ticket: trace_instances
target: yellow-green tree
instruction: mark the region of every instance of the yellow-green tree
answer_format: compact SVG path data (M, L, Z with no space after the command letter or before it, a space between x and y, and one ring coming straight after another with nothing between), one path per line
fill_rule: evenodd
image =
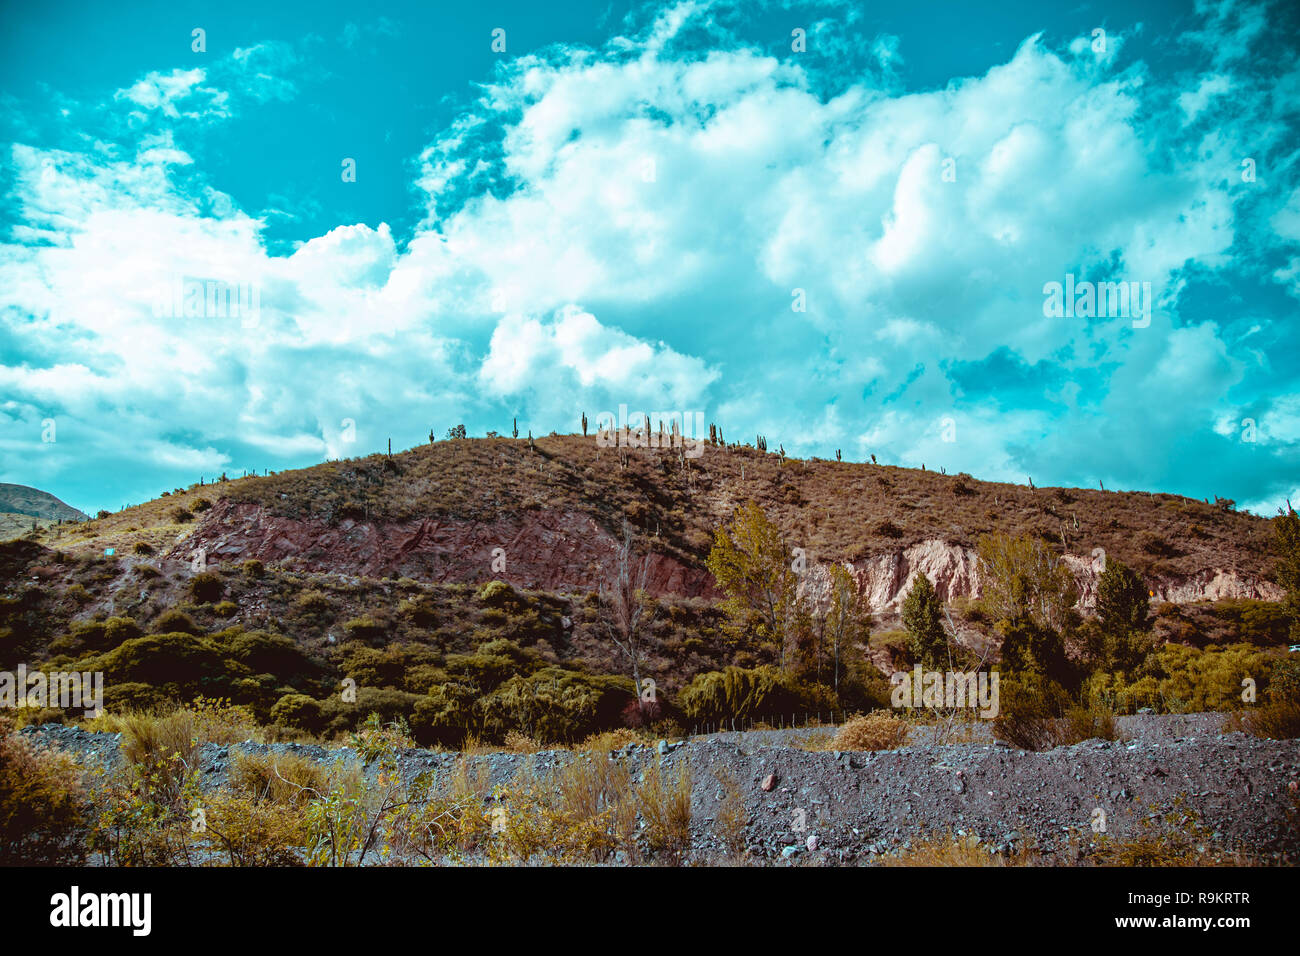
M977 550L981 603L996 621L1014 622L1026 620L1059 632L1070 621L1078 595L1073 575L1041 539L1028 536L1013 537L1005 534L990 534L979 539Z
M1300 639L1300 519L1295 510L1288 507L1287 513L1274 519L1275 531L1275 545L1279 558L1276 571L1277 581L1286 591L1286 607L1291 616L1291 640Z
M793 639L798 608L797 594L798 576L792 566L792 553L777 526L770 521L762 508L751 502L737 510L731 522L718 528L706 564L726 597L724 604L733 634L745 634L752 626L759 643L776 647L783 669L787 663L787 647Z
M848 568L837 564L830 569L830 583L829 608L826 621L826 636L833 658L833 688L838 701L840 692L841 661L853 642L866 640L869 633L869 611Z

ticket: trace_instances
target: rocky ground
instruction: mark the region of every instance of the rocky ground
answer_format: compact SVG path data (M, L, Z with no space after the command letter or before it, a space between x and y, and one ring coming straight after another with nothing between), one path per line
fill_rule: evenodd
M1120 742L1091 741L1046 752L1024 752L986 738L935 744L930 728L915 728L906 747L885 753L804 750L830 741L830 728L719 734L648 746L629 746L600 759L627 760L637 774L657 758L670 770L687 760L693 782L693 857L702 861L718 858L724 845L714 822L723 795L718 776L732 776L742 786L748 819L745 836L749 857L757 861L866 864L927 834L970 833L1003 853L1030 846L1071 862L1071 833L1091 839L1090 823L1104 813L1106 834L1119 839L1143 831L1142 822L1162 826L1179 797L1201 818L1201 839L1220 848L1244 850L1273 863L1300 849L1293 787L1300 779L1300 742L1265 740L1240 734L1221 734L1222 714L1122 717ZM249 742L230 746L204 745L199 764L205 787L222 786L233 752L293 752L323 762L355 757L349 750L297 744L262 745ZM90 763L112 765L122 760L117 736L48 724L25 731ZM531 754L493 753L468 758L473 769L484 767L493 784L504 783L528 764L540 772L580 756L566 750ZM450 774L462 755L414 749L401 755L402 773Z

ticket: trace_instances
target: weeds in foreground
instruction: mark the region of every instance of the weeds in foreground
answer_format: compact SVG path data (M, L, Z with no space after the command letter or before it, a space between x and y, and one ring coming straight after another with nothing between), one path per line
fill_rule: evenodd
M689 766L685 760L678 763L675 774L670 776L664 769L661 760L657 760L644 771L642 782L636 793L637 804L645 824L645 838L650 851L655 854L664 854L671 865L678 865L690 846L690 829L692 802L692 781Z
M85 841L90 821L90 812L80 770L69 756L38 748L14 732L13 722L7 716L0 716L0 865L78 865L86 858Z
M714 819L717 833L721 840L729 861L735 863L742 861L746 853L746 831L749 821L742 788L734 772L728 769L722 768L715 770L714 775L719 785L721 795Z
M1136 833L1124 838L1116 838L1104 833L1096 835L1093 846L1083 850L1084 860L1099 866L1139 867L1218 866L1242 866L1254 862L1248 854L1226 848L1214 840L1212 830L1201 823L1199 815L1188 803L1185 793L1179 793L1166 811L1152 805L1149 813L1138 821Z
M957 835L950 833L930 835L912 841L910 846L882 857L878 864L887 867L999 867L1028 865L1033 858L1032 850L1020 850L1010 856L994 852L994 848L981 842L978 836L973 834Z

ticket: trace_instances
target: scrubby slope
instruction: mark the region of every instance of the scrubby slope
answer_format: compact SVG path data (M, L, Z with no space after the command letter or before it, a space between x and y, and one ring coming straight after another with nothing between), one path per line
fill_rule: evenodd
M202 550L207 561L263 560L315 571L476 583L499 577L525 587L578 592L596 587L623 518L631 522L656 555L651 584L655 593L712 596L712 582L703 566L714 529L745 501L757 501L813 563L852 562L874 605L888 608L915 569L934 576L945 599L971 593L971 548L988 532L1037 535L1071 558L1086 598L1097 548L1139 569L1159 597L1179 602L1223 598L1278 598L1271 580L1270 522L1225 506L1173 495L1070 488L1036 488L875 464L792 459L750 448L708 446L697 460L680 456L676 449L601 449L594 438L575 435L516 440L500 438L445 441L388 456L377 455L185 490L77 528L45 529L35 539L52 548L77 552L130 548L139 540L188 562Z

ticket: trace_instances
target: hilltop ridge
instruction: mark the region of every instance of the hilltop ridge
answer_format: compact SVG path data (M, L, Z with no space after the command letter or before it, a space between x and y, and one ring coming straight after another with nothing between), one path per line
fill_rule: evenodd
M441 441L400 452L327 462L301 469L193 486L77 527L42 529L33 539L51 548L76 552L131 548L137 543L188 562L202 549L206 561L262 560L312 571L473 583L499 578L527 587L564 591L592 590L624 519L653 554L652 590L689 596L713 596L712 583L704 564L715 528L747 501L757 502L813 564L851 563L877 606L891 604L915 568L936 576L947 598L968 594L975 585L973 549L982 535L995 532L1038 536L1071 563L1086 599L1100 552L1128 563L1145 576L1157 597L1177 601L1239 597L1277 598L1280 592L1271 581L1271 531L1268 519L1234 511L1229 502L1210 503L1173 494L1025 486L895 466L788 457L742 445L706 445L697 459L675 448L602 448L593 436L559 435L532 439L470 438Z

